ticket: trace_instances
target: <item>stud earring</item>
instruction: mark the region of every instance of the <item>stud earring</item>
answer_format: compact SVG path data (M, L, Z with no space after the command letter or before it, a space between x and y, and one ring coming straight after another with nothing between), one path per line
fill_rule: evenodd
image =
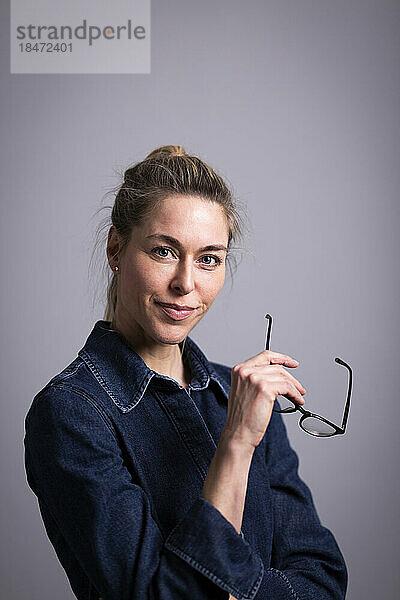
M119 271L119 267L117 266L115 266L114 269L116 272Z

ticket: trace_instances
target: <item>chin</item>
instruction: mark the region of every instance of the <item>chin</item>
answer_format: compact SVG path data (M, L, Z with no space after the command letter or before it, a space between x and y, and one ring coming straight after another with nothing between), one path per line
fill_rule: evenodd
M180 343L185 339L186 335L183 335L179 336L174 336L172 339L172 336L166 337L168 336L156 337L157 341L163 344L170 345L176 345Z
M165 344L177 344L183 341L188 334L188 329L181 327L166 327L164 323L159 329L157 326L153 332L152 338L162 343Z

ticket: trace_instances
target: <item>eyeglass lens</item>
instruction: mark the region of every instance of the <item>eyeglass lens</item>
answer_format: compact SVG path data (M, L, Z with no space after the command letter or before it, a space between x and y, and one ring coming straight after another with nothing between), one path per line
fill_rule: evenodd
M349 381L348 396L342 426L342 428L336 426L320 416L309 412L299 405L285 396L279 395L279 402L276 398L276 407L272 411L285 414L292 413L298 411L302 412L302 417L300 418L299 425L305 432L318 437L328 437L340 433L344 433L350 404L350 399L352 383L352 371L349 365L339 358L335 358L336 362L346 367L349 372ZM270 340L272 323L272 319L271 315L267 314L268 324L266 336L266 350L270 350Z

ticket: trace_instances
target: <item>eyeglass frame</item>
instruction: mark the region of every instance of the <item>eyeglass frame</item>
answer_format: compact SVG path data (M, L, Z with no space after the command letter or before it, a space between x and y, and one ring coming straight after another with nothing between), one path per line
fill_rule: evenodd
M300 428L307 433L316 437L332 437L336 435L341 435L345 433L347 424L349 411L353 377L351 367L345 361L338 357L335 357L334 361L347 368L349 375L347 397L341 427L319 415L311 412L305 409L299 404L294 404L293 408L291 408L280 410L273 408L273 411L281 414L288 414L296 412L298 410L302 415L298 423ZM302 425L303 421L310 417L323 421L335 430L333 433L323 434L313 433L305 429ZM268 321L265 349L270 351L270 341L272 325L272 316L268 314L264 316Z

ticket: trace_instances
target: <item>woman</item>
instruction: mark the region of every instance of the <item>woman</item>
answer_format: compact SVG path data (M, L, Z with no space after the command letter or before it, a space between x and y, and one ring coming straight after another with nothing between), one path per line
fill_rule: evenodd
M348 578L343 557L331 532L320 524L309 489L297 475L298 459L288 441L281 415L271 410L279 393L303 405L304 386L288 371L299 364L291 356L266 350L231 368L211 361L188 335L208 311L222 287L233 241L240 236L239 216L226 183L208 165L179 146L165 146L154 151L141 162L128 169L115 200L107 245L107 260L113 275L108 290L106 319L97 322L77 357L36 395L26 418L25 457L28 482L37 496L46 531L67 574L74 593L79 600L211 599L264 600L343 599Z

